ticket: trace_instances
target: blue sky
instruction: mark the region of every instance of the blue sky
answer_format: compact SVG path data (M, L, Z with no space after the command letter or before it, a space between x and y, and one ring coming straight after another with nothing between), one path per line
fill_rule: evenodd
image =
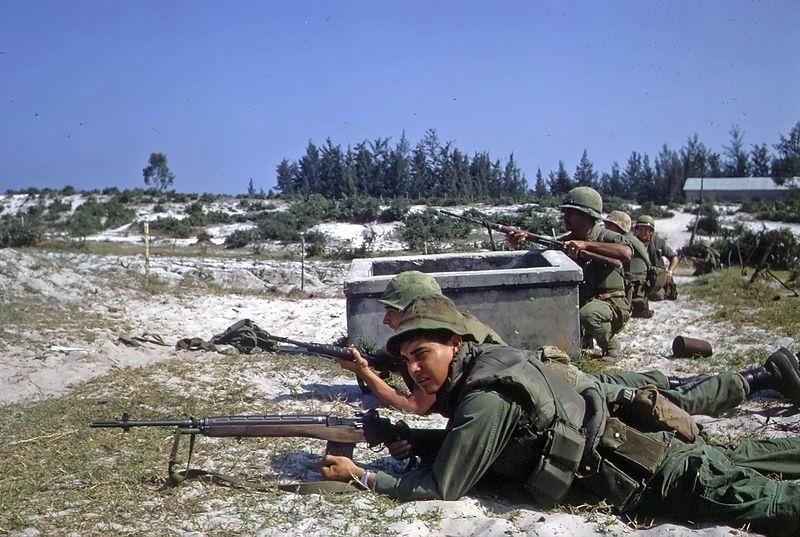
M797 1L706 1L352 2L69 1L0 0L0 191L29 187L132 188L143 186L142 171L151 152L166 152L178 192L245 193L250 177L257 189L274 187L275 168L282 158L299 159L309 139L320 145L328 138L341 146L389 136L393 145L404 131L413 146L429 127L468 153L485 150L504 161L511 152L531 182L539 166L545 174L563 160L571 173L585 148L597 171L608 171L615 160L623 166L632 150L655 156L663 143L678 150L694 132L709 147L721 153L734 123L744 132L744 142L774 144L800 120L800 6Z

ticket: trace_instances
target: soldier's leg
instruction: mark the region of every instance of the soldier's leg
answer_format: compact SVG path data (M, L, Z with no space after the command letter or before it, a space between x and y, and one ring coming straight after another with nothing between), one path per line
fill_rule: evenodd
M755 531L767 530L770 535L795 535L800 517L800 483L772 479L753 469L730 459L728 455L730 450L723 450L713 446L704 446L700 457L696 483L685 515L689 520L719 522L735 526L750 524ZM787 449L785 457L797 456L798 438L787 446L771 446L779 450L783 447Z
M800 437L787 437L785 438L762 439L746 441L733 448L725 450L726 455L737 465L747 467L765 475L778 475L784 479L800 479Z
M747 384L742 376L737 373L728 372L717 375L702 377L673 389L660 389L659 391L675 404L690 414L700 414L716 416L739 405L747 396L749 392Z
M649 302L646 296L642 296L640 297L634 297L631 302L631 306L632 312L631 316L634 318L650 318L653 316L653 312L649 306Z
M647 298L652 301L660 301L664 300L664 291L662 286L661 288L653 289L648 293Z
M641 373L627 372L600 372L592 374L599 382L626 387L639 388L650 385L656 386L660 390L666 390L670 389L670 378L659 371L655 370Z
M610 304L602 300L597 299L593 299L582 306L579 311L580 324L583 337L587 339L591 338L595 340L602 350L604 355L608 354L609 348L609 343L612 337L612 322L614 315Z

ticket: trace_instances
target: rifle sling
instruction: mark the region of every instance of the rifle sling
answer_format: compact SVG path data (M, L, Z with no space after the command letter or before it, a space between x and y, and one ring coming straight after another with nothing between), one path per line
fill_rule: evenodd
M189 450L186 469L181 471L176 470L177 456L181 435L180 429L176 429L168 463L168 478L161 489L166 489L175 487L185 481L196 480L228 487L266 492L278 490L304 495L311 494L334 494L351 493L363 491L363 486L337 481L323 481L277 484L252 481L211 471L189 467L195 441L195 434L190 434Z

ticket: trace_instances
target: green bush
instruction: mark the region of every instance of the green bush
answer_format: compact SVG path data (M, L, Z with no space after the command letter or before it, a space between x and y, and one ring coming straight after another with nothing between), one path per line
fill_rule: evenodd
M432 209L428 208L424 212L408 214L398 232L402 239L410 249L419 250L429 249L434 251L442 249L445 242L466 238L472 229L469 223L443 215Z
M246 229L244 230L237 230L227 236L224 243L224 247L228 249L242 248L260 239L258 229Z
M0 247L13 247L35 246L43 240L44 236L44 230L41 219L36 217L27 217L19 216L8 219L10 220L0 223Z
M233 222L233 216L229 213L217 210L209 211L205 216L206 224L229 224Z
M756 202L747 202L742 205L742 211L755 214L757 220L766 220L793 223L800 223L800 198L794 198L786 201Z
M399 198L391 201L388 207L379 213L377 217L377 220L384 223L402 221L408 213L411 204L406 198Z
M105 203L104 207L106 218L104 225L105 228L115 228L126 224L132 221L135 216L135 211L121 203L116 196Z
M324 255L329 238L329 236L325 233L317 230L313 230L305 233L305 251L307 256L312 257L319 257Z
M67 212L71 210L71 203L66 203L61 200L61 198L55 198L51 204L47 208L46 220L53 222L58 220L61 214Z
M674 216L674 212L663 208L650 202L646 202L638 209L629 213L634 222L640 215L648 215L654 218L670 218ZM605 212L613 209L604 207ZM713 212L714 216L716 216L716 212ZM622 211L626 209L618 209ZM709 212L704 214L710 214Z
M83 204L76 208L67 225L67 229L72 237L84 237L99 232L103 227L103 219L106 215L105 207L94 198L90 196Z
M305 200L296 202L291 205L288 212L294 225L298 231L312 227L335 213L335 203L318 194L312 194Z
M325 217L333 220L354 223L363 224L375 221L380 210L378 200L370 197L350 197L337 202L332 214L326 214Z
M173 217L166 217L154 220L149 223L151 233L172 238L188 238L194 236L195 227L191 223L189 218L181 220Z
M777 230L759 231L746 230L740 223L734 231L724 238L716 240L712 245L719 252L724 263L732 265L743 263L749 266L757 266L771 244L772 249L765 266L770 269L777 270L791 270L796 267L800 258L800 241L790 230L785 228Z
M276 212L272 213L263 213L257 221L258 236L265 240L277 240L289 242L298 242L300 238L300 232L308 228L299 224L295 215L290 212Z

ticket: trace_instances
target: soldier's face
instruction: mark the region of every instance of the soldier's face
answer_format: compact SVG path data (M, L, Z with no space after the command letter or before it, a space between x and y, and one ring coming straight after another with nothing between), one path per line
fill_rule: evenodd
M385 309L385 314L383 320L383 324L387 325L394 331L399 325L402 317L401 311L387 306Z
M568 208L561 209L562 220L567 231L574 232L588 225L590 228L592 221L591 217L580 211Z
M639 240L647 244L651 239L653 234L653 230L649 226L637 225L634 229L636 235Z
M456 335L451 336L450 340L444 343L434 341L423 335L411 339L402 344L400 351L401 356L405 362L409 373L419 387L427 394L436 394L449 377L450 365L462 342L461 337Z

